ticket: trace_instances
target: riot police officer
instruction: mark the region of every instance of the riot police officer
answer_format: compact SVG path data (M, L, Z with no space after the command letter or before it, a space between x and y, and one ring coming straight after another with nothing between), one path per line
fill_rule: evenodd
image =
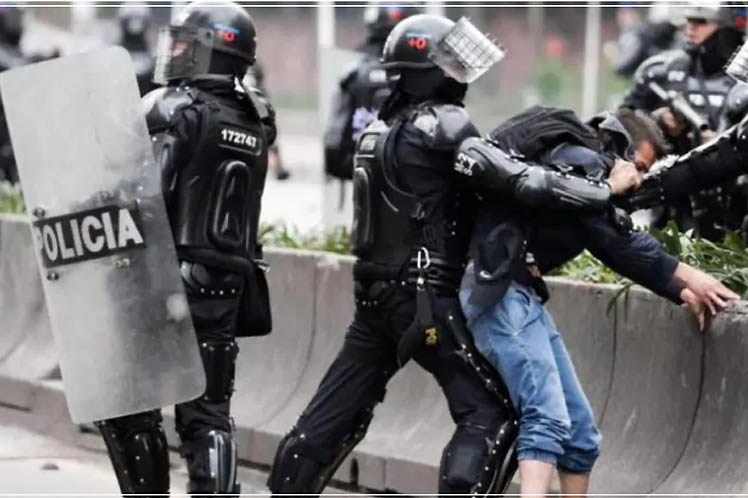
M683 14L686 20L685 31L686 42L684 48L665 52L644 62L637 71L635 87L624 100L624 106L652 112L674 146L674 151L680 155L712 138L714 134L739 120L745 112L747 92L744 87L735 87L735 82L725 73L724 68L730 56L741 43L745 26L745 9L701 2L686 8ZM746 209L744 196L732 185L697 194L690 199L667 208L657 224L662 225L667 219L674 218L683 230L693 228L702 236L709 238L720 238L723 227L738 228ZM666 92L675 92L683 96L697 116L705 121L699 130L680 113L671 109L656 91L658 87ZM731 209L737 209L738 213L731 213Z
M390 92L385 71L382 67L380 60L385 40L392 29L398 22L419 12L417 7L383 5L377 2L368 4L364 12L364 20L368 30L368 39L357 49L363 57L356 65L341 78L333 105L333 112L324 134L325 157L325 170L328 175L344 180L351 180L353 172L353 157L355 143L361 133L376 117L378 110Z
M620 76L631 77L642 62L649 58L667 50L674 49L678 41L677 36L678 31L671 6L664 2L655 2L649 7L646 20L642 22L635 22L627 26L622 26L622 30L617 43L617 52L614 64L614 72ZM640 9L628 7L621 7L619 11L619 17L623 15L635 15Z
M129 52L134 64L140 92L143 96L155 87L153 80L154 61L147 38L148 31L151 25L150 8L146 5L135 5L123 4L118 11L118 19L120 30L120 44Z
M457 429L443 453L438 489L440 493L480 494L502 492L515 468L503 465L516 433L513 410L499 379L479 358L462 323L457 294L464 269L478 189L493 195L515 195L552 202L561 197L607 199L611 190L576 179L584 185L578 193L568 195L570 177L547 175L499 152L480 164L469 160L455 162L458 147L466 138L480 135L462 106L468 85L504 56L503 51L464 18L455 23L444 17L421 14L401 21L388 36L381 57L392 90L375 121L360 135L355 152L353 252L357 257L353 272L356 312L342 347L303 414L278 447L268 485L273 493L321 493L347 454L364 438L376 405L383 400L387 383L400 366L412 358L435 377L443 390Z
M256 57L255 27L249 14L237 4L209 5L195 2L187 6L175 22L161 33L155 76L163 86L144 97L147 124L153 140L155 157L162 170L162 185L182 275L206 373L207 387L202 397L175 407L176 425L189 476L188 494L239 493L236 477L236 448L229 411L238 349L235 336L269 333L269 314L266 283L259 267L260 247L257 241L258 219L267 166L267 150L275 136L274 113L251 88L240 92L236 86ZM123 493L169 493L169 458L159 410L98 422Z
M20 43L23 33L23 11L20 7L2 5L0 9L0 72L26 64L20 48ZM2 107L2 103L0 101L0 181L4 180L13 183L18 182L18 174Z

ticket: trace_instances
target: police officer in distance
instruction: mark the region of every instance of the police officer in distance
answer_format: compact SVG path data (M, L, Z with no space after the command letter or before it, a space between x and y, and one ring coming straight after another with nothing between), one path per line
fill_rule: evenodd
M130 54L134 64L139 88L142 96L156 87L153 81L154 62L147 37L151 24L151 15L150 8L146 5L139 5L125 4L119 7L117 15L120 31L120 38L119 42Z
M353 168L353 159L355 144L362 131L376 118L378 110L390 92L385 72L380 61L385 40L390 32L398 22L419 12L420 8L406 6L384 5L379 2L370 2L364 12L364 21L368 30L368 36L365 42L356 50L362 54L362 59L341 78L333 105L333 111L324 135L325 157L325 170L328 175L344 180L352 180Z
M738 86L723 70L729 58L742 41L745 28L745 9L713 3L694 2L684 10L686 43L684 48L666 52L645 61L637 71L635 87L624 100L623 106L652 112L673 145L675 153L682 154L714 137L716 133L739 121L748 109L748 93L743 85ZM746 197L731 184L700 193L666 209L657 225L662 225L669 219L675 219L683 230L693 228L701 235L708 238L721 238L721 227L739 228L746 209ZM667 91L673 90L683 95L694 110L708 121L709 130L702 132L691 129L688 123L670 109L649 87L653 81Z
M376 405L384 399L387 384L399 367L412 358L435 377L443 390L457 427L443 454L438 488L440 493L479 494L502 492L514 471L511 465L503 466L517 430L511 405L499 377L479 359L462 324L457 294L464 269L478 189L490 195L514 195L556 205L571 196L585 203L607 205L611 190L605 186L545 172L499 153L480 165L471 161L455 162L458 147L466 138L480 135L462 106L468 85L504 56L503 51L464 18L455 23L441 16L415 15L398 23L386 40L382 60L392 90L375 121L361 134L356 147L354 179L354 225L352 244L357 260L353 269L356 312L342 347L303 414L278 447L268 485L273 493L320 494L348 453L364 438ZM464 47L481 47L477 53Z
M240 492L236 480L236 447L229 413L238 348L234 338L240 335L258 335L269 332L269 308L266 283L258 265L261 257L257 236L260 203L267 169L267 149L275 138L274 113L251 88L241 92L237 84L256 57L255 27L249 14L237 4L211 5L193 2L183 10L177 20L163 31L154 77L164 86L143 97L147 123L152 136L156 161L162 169L162 186L188 300L205 369L207 386L204 396L175 407L176 427L181 441L180 452L186 460L189 479L187 492L193 495L232 494ZM159 410L98 422L123 494L169 494L169 458Z
M631 78L642 62L649 58L667 50L675 48L678 43L678 29L674 18L673 7L666 2L659 1L652 4L648 9L646 19L642 22L635 22L631 25L623 27L617 42L617 51L613 69L617 75ZM620 7L618 13L619 19L625 15L637 15L637 11L642 10L635 7Z
M1 5L0 10L0 72L21 66L27 63L20 49L20 43L23 33L23 11L19 6ZM18 174L1 102L0 103L0 181L7 181L13 183L18 182Z

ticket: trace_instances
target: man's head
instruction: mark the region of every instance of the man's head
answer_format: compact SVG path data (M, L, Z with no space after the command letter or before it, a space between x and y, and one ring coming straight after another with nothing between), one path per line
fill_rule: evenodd
M631 137L633 145L635 149L635 157L634 161L638 169L643 172L647 172L655 162L669 152L670 147L663 133L655 121L646 114L641 111L622 108L616 112L615 116L621 123Z
M695 45L700 45L711 36L719 29L719 24L715 21L702 18L688 18L685 27L685 36L687 43Z

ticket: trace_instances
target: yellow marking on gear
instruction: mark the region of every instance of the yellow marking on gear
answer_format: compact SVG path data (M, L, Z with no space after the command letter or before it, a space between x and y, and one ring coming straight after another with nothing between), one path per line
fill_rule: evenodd
M438 340L438 336L437 329L434 327L427 329L425 331L426 338L424 343L428 346L436 346Z

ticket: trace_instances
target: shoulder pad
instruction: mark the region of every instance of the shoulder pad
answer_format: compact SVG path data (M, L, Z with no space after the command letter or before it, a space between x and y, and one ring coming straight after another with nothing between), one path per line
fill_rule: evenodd
M635 74L635 81L650 81L667 80L669 71L682 71L687 73L690 69L691 61L690 57L684 50L678 49L672 49L653 56L647 59L640 65Z
M727 96L725 107L727 117L731 123L738 123L748 112L748 84L740 82L731 88Z
M419 107L411 117L412 123L424 136L428 144L436 148L455 148L466 138L481 135L473 124L464 108L455 105L443 104L441 105L430 105Z
M170 127L173 123L174 115L183 108L194 103L194 96L187 90L177 87L171 87L167 86L153 90L143 97L141 103L146 119L149 131L153 132Z

